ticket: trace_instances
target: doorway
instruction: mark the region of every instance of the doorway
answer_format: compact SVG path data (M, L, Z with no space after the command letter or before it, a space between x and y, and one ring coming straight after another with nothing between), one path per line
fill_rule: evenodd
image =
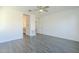
M23 14L23 34L28 35L29 35L29 28L30 20L30 16L25 14Z

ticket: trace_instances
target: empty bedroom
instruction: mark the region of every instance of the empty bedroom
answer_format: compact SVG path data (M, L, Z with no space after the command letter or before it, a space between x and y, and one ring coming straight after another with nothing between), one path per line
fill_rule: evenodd
M0 9L0 53L79 53L79 7L77 6L1 6Z

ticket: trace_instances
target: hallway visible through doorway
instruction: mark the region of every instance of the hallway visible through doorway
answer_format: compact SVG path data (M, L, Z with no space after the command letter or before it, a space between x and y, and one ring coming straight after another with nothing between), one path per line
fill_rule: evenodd
M24 13L23 18L23 34L29 35L27 34L29 34L29 27L30 21L29 23L30 16L29 15L25 15Z

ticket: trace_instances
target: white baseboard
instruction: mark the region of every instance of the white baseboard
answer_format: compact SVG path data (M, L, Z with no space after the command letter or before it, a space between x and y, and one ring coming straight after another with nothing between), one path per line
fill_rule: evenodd
M59 38L64 39L75 41L79 42L79 40L71 39L61 37L53 35L46 34L42 33L38 33L36 34L41 34L50 36Z

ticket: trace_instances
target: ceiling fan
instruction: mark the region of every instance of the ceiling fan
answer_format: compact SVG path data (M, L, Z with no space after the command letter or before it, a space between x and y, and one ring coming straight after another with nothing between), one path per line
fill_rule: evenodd
M46 10L50 7L48 6L37 6L38 9L36 9L40 12L48 12L48 10Z
M28 10L29 12L33 12L32 11L41 13L48 12L48 10L49 6L37 6L36 9L32 10Z

